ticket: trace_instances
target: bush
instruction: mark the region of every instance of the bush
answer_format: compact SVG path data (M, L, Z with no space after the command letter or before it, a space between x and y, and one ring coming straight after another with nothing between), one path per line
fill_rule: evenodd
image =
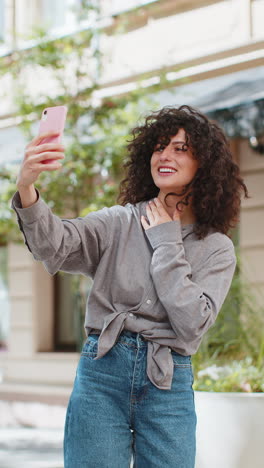
M264 392L264 368L259 369L254 365L251 357L247 357L240 361L235 360L228 364L219 365L213 364L197 372L195 382L193 388L199 391L222 392Z
M194 390L224 392L264 392L264 312L263 302L259 303L256 298L241 271L240 253L238 247L236 251L237 261L237 268L228 294L215 323L207 332L198 351L192 358L195 379Z

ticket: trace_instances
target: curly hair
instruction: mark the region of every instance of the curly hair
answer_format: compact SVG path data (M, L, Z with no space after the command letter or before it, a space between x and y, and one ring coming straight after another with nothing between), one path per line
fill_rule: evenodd
M194 230L199 239L205 238L211 228L227 235L230 228L234 228L239 221L239 217L242 191L246 198L250 198L246 186L241 177L238 165L233 161L229 143L223 131L216 122L210 120L198 110L187 105L183 105L178 108L172 106L168 106L146 117L143 125L135 127L132 131L132 140L127 144L128 157L123 166L125 171L125 178L120 182L118 200L123 206L127 203L135 204L158 196L159 189L154 183L151 173L150 161L157 143L167 147L171 138L178 133L179 129L184 128L186 136L186 143L192 151L193 155L199 162L199 167L192 181L186 186L181 194L171 193L167 194L165 198L172 194L182 196L182 200L177 202L176 206L180 210L180 204L188 205L191 198L192 204L192 210L196 219Z

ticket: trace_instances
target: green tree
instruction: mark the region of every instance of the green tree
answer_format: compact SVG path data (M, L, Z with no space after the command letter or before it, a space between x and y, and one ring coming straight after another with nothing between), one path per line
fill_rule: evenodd
M100 70L100 52L98 48L98 41L93 40L100 32L95 27L57 39L50 39L44 31L37 30L38 41L34 47L21 51L14 51L0 61L0 73L8 74L13 83L13 93L16 110L22 121L20 126L29 141L37 133L36 124L44 107L58 105L67 105L68 111L64 139L66 147L66 157L60 171L42 173L36 184L45 200L57 214L66 217L82 216L91 210L98 209L103 206L109 206L115 203L119 183L122 176L122 166L125 159L125 147L129 132L150 102L155 107L154 101L147 98L145 89L140 87L126 96L94 100L94 93L98 88L98 70ZM9 200L16 189L15 182L18 167L8 168L1 167L0 172L1 185L5 182L5 190L1 202L0 242L5 243L7 238L21 240L22 238L17 229L9 205ZM31 86L32 76L34 80L34 93Z
M7 75L12 82L13 95L16 112L21 118L20 126L28 141L37 133L36 125L44 108L56 105L67 105L68 109L64 139L66 150L66 156L60 171L41 173L36 185L46 202L57 215L66 218L72 218L84 215L91 211L115 204L120 180L123 176L122 167L126 157L125 148L130 130L148 106L155 109L155 101L146 96L146 90L138 84L138 88L127 96L121 96L94 100L94 93L98 88L98 78L101 68L98 36L99 32L95 27L53 40L44 31L36 30L37 42L33 47L25 50L16 50L0 60L0 74ZM6 244L9 240L23 242L24 238L18 228L13 210L10 207L10 200L16 189L17 166L0 168L1 199L0 204L0 244ZM81 346L83 321L82 315L85 309L87 287L84 278L72 277L72 293L75 298L79 327L76 334L78 345ZM87 15L91 10L87 2L83 2L84 9L78 13ZM33 78L35 86L30 86ZM152 92L159 87L153 86Z

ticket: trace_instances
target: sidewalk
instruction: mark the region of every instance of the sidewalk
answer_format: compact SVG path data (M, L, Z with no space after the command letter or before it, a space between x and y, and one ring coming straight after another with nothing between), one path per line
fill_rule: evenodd
M0 400L0 468L63 468L63 432L66 410L66 406L61 406L49 405L37 402L7 401Z
M63 442L64 424L66 412L66 406L57 406L34 402L12 401L0 401L0 468L63 468Z
M3 468L63 468L63 429L46 429L26 428L20 427L14 428L0 428L0 466Z

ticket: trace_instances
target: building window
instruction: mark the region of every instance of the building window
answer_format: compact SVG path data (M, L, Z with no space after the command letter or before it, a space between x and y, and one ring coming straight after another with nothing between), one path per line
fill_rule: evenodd
M76 5L76 0L40 0L39 9L39 20L40 24L52 34L57 35L65 34L66 31L71 32L74 30L78 29L78 22L77 18L78 6L78 1Z
M62 272L58 272L54 277L55 283L55 302L54 306L55 314L54 341L55 346L55 351L70 351L68 352L80 351L85 337L84 324L86 304L86 301L91 289L92 283L91 279L78 275L73 275Z
M17 41L20 47L25 47L32 36L36 37L36 29L40 28L50 33L51 36L59 36L72 30L76 24L76 13L74 9L75 0L31 0L31 4L29 8L26 0L19 0L16 4L15 12L16 18L16 25Z
M46 26L50 29L59 28L64 26L66 21L66 17L67 1L63 0L41 0L41 14L42 20L45 26Z

